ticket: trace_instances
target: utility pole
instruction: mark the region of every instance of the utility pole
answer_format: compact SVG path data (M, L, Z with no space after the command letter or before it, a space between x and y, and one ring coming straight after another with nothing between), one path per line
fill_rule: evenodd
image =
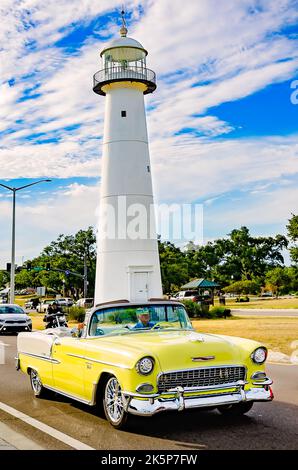
M84 257L84 282L83 297L86 298L87 298L88 282L88 278L87 261L87 257L85 252Z
M52 182L48 179L43 179L17 188L13 187L13 188L6 185L0 182L0 186L5 188L9 190L13 193L12 219L12 240L11 257L11 261L10 284L10 303L14 304L15 292L15 218L16 192L34 185L44 182Z

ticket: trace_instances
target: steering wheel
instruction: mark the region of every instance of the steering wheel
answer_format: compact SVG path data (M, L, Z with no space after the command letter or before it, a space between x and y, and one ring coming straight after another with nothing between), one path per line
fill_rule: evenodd
M164 321L165 322L159 322L154 325L150 328L151 330L155 329L164 328L173 327L177 326L173 323Z

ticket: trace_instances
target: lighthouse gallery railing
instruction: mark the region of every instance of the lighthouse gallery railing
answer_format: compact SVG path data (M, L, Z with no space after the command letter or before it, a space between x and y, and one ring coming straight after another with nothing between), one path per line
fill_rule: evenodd
M94 91L102 85L111 81L124 80L133 80L154 84L156 84L156 76L155 72L149 69L141 67L137 67L129 66L125 67L121 66L117 66L115 67L109 67L99 71L94 74L93 81L93 87Z

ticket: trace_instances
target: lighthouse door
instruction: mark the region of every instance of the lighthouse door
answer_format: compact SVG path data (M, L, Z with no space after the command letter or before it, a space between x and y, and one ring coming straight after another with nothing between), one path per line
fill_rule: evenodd
M134 272L132 278L132 300L135 301L144 301L148 300L148 295L149 287L148 282L149 284L149 273L147 272Z

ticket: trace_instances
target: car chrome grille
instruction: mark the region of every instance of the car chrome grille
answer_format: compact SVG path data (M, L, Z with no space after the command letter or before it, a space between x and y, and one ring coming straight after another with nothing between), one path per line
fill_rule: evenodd
M161 374L158 380L158 392L165 392L178 386L185 388L200 387L209 387L221 385L231 384L245 379L245 368L242 366L228 366L224 367L200 368L197 369L183 370Z

